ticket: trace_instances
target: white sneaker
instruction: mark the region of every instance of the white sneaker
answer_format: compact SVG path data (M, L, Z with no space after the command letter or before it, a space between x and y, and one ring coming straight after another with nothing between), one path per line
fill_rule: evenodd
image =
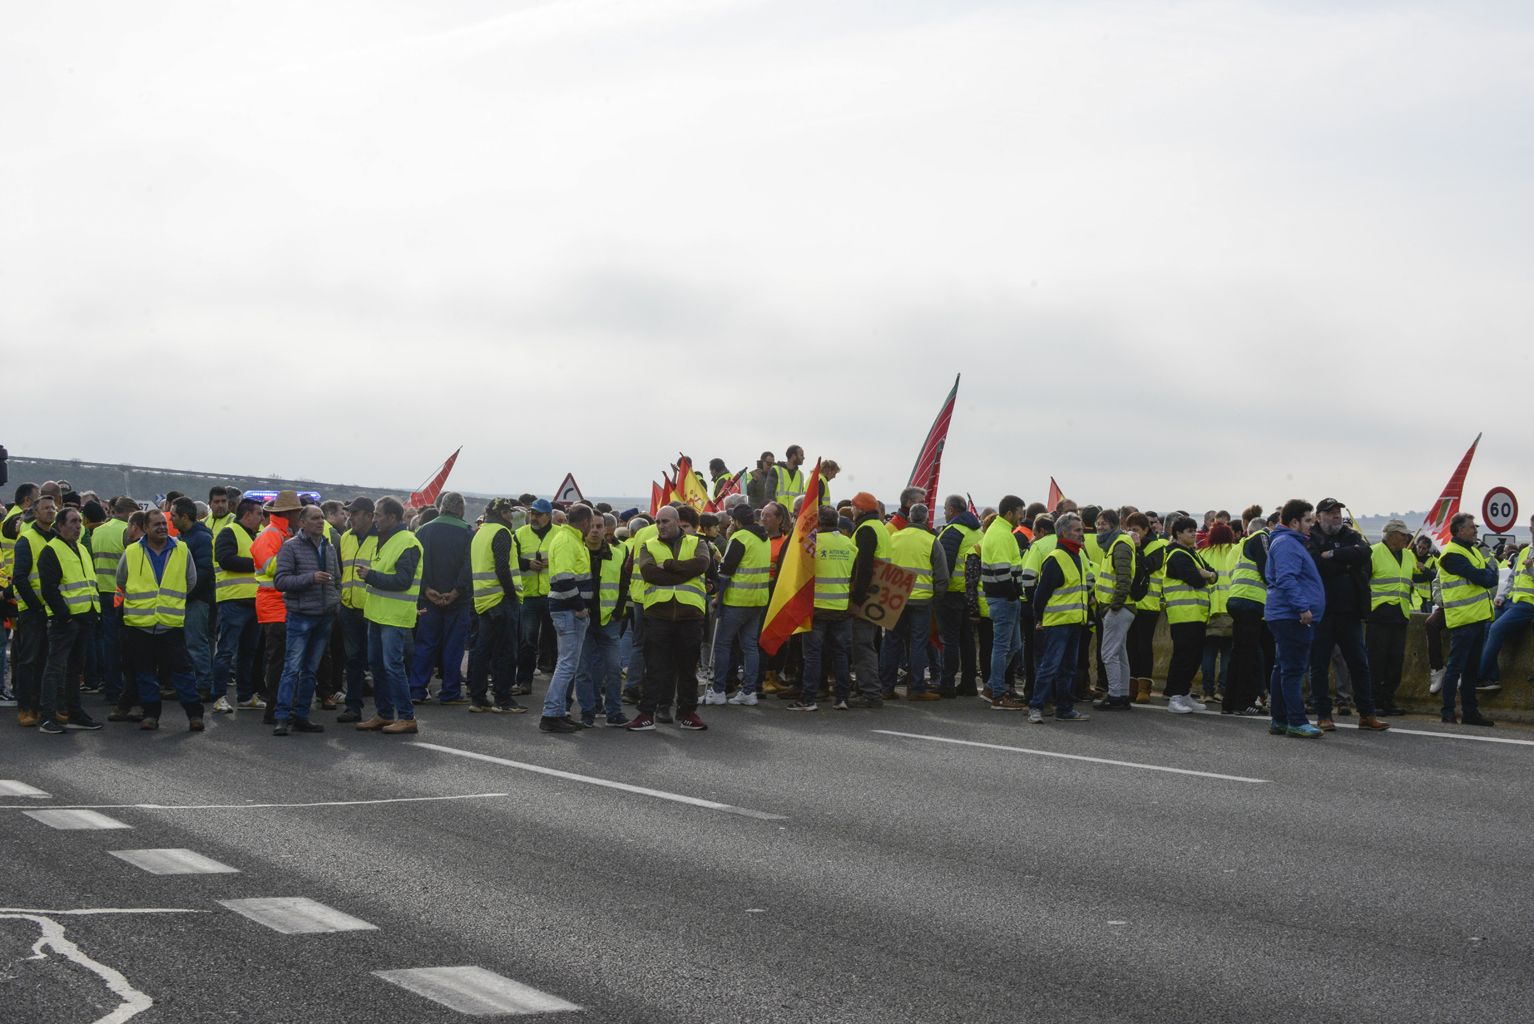
M1194 709L1187 697L1180 695L1176 695L1169 698L1167 707L1171 713L1180 714L1185 714L1192 713Z
M1196 711L1201 712L1207 710L1207 704L1198 700L1190 694L1183 698L1190 711Z
M230 703L225 696L221 696L215 702L212 709L214 713L221 714L230 714L234 713L235 709Z
M732 705L743 706L756 706L758 703L758 695L753 692L747 692L742 689L728 699L728 703Z
M701 703L705 705L723 705L727 703L726 695L721 691L717 691L710 687L705 690Z
M1429 690L1430 694L1438 694L1441 690L1446 669L1430 670L1430 683Z

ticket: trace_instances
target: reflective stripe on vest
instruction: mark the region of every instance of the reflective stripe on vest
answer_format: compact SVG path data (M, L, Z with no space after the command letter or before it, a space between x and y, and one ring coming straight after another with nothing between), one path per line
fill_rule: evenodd
M742 557L730 577L723 595L723 602L726 606L739 607L754 607L765 606L769 601L771 547L769 542L747 529L741 529L732 536L732 540L742 546Z
M1530 568L1529 559L1534 556L1534 548L1527 548L1519 554L1524 560L1515 567L1514 575L1509 593L1510 600L1514 602L1534 604L1534 569Z
M604 626L609 623L619 602L621 579L626 552L622 545L614 544L610 546L610 556L601 560L597 576L599 612L599 624Z
M184 625L186 595L184 590L189 553L185 544L177 543L168 555L160 581L155 580L153 564L143 544L135 542L126 549L124 557L127 564L123 608L124 625L145 629L157 627L179 628Z
M252 599L256 596L257 588L255 572L235 572L225 570L215 563L215 598L218 602L237 599ZM238 522L232 522L224 528L234 531L238 557L251 558L251 548L254 539Z
M898 567L914 573L916 580L909 598L910 602L930 602L934 595L932 579L933 536L923 528L912 526L895 534L891 539L891 561Z
M1409 548L1401 550L1399 557L1381 542L1371 546L1370 611L1375 610L1386 604L1396 604L1404 617L1409 617L1415 590L1412 578L1416 569L1416 558Z
M417 618L417 606L424 560L418 556L411 584L403 591L381 590L370 584L366 587L365 619L378 624L403 628L413 628ZM404 552L413 548L419 552L421 548L419 541L408 529L400 528L388 538L375 555L370 572L391 575Z
M1083 566L1067 551L1057 546L1045 559L1058 565L1062 574L1063 582L1050 596L1043 610L1042 625L1046 628L1060 626L1086 624L1088 616L1088 589ZM1084 549L1077 556L1084 562L1088 559Z
M815 563L814 608L830 611L845 611L850 605L851 576L857 550L852 540L833 530L815 534Z
M1268 530L1262 529L1250 534L1240 547L1240 553L1233 570L1229 598L1234 599L1242 599L1266 606L1266 584L1255 562L1246 555L1246 544L1268 534Z
M494 566L493 544L499 535L505 532L510 540L508 559L514 583L516 578L517 560L517 547L509 527L501 523L486 522L478 528L471 542L471 583L474 608L476 613L483 614L503 602L506 596Z
M85 545L79 543L73 548L63 539L55 537L49 541L48 547L54 552L61 569L60 593L71 615L82 615L100 609L100 596L88 549Z
M366 585L358 576L358 571L370 568L377 549L377 535L371 532L360 539L353 531L349 530L342 534L339 549L341 560L341 603L345 607L360 611L366 605Z
M516 530L514 534L518 549L518 557L531 559L536 555L542 555L547 562L547 545L556 534L552 524L540 538L530 525L523 525ZM520 585L519 594L528 597L537 597L546 596L549 591L549 579L548 568L541 571L529 570L522 572L518 578Z
M1121 532L1112 542L1101 560L1096 579L1096 598L1099 604L1105 608L1111 604L1115 588L1115 572L1113 564L1113 553L1122 545L1127 545L1130 553L1130 574L1131 586L1136 572L1138 553L1132 537ZM1129 604L1126 596L1126 605Z
M1492 597L1495 588L1486 588L1449 572L1444 566L1445 557L1451 553L1462 555L1476 569L1484 569L1488 563L1478 549L1469 549L1452 540L1444 549L1438 563L1441 596L1446 626L1451 629L1463 627L1491 619L1493 615Z
M31 561L28 578L33 593L41 597L41 588L38 555L50 541L37 531L34 523L29 523L20 530L16 540L18 545L25 542ZM18 608L23 611L29 610L30 606L18 590L15 594ZM51 610L47 610L45 602L44 608L50 616Z
M960 524L955 523L945 526L943 533L939 535L940 543L949 530L958 531L960 540L957 550L956 564L949 566L950 576L947 587L949 593L964 592L966 588L966 566L968 555L972 552L979 554L981 534L979 530Z
M116 588L115 576L118 565L126 546L125 539L127 525L125 521L117 519L109 519L92 530L90 542L94 572L100 594L114 593Z
M647 584L643 605L647 609L669 601L697 609L700 613L706 609L706 594L703 575L699 575L682 583L673 585ZM699 541L697 535L683 535L677 553L673 555L670 546L657 537L647 542L646 547L656 565L668 559L686 560L696 557Z
M1192 622L1207 622L1210 614L1210 593L1208 588L1195 587L1167 574L1164 578L1163 603L1169 624ZM1169 564L1172 558L1180 556L1191 559L1199 568L1207 568L1198 554L1181 547L1170 547L1165 561Z
M1149 577L1146 595L1134 604L1137 611L1159 612L1163 606L1165 579L1165 556L1161 564ZM1157 537L1144 546L1140 557L1148 558L1168 548L1169 544L1165 538Z

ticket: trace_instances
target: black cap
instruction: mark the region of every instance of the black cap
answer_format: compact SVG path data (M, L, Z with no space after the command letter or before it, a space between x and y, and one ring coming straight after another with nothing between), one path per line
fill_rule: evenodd
M375 506L373 500L365 496L359 496L355 497L345 506L345 510L349 512L356 512L375 513Z
M755 516L755 511L748 503L742 502L733 506L730 510L730 515L737 520L748 523L753 521Z
M1343 508L1345 503L1335 498L1328 497L1321 499L1316 508L1317 512L1329 512L1339 510Z

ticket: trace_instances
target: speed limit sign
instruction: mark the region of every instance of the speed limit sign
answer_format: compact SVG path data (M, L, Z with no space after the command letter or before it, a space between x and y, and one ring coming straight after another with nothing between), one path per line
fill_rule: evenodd
M1483 520L1488 529L1498 534L1506 533L1516 524L1518 515L1518 505L1516 497L1507 487L1496 487L1487 493L1482 506Z

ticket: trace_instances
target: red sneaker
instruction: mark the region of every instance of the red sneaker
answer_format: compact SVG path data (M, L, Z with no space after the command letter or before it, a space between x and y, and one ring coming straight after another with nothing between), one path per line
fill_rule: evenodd
M677 723L678 727L683 730L694 731L705 731L708 727L698 715L694 712L678 718Z
M655 731L655 723L652 715L640 712L624 728L628 731Z

